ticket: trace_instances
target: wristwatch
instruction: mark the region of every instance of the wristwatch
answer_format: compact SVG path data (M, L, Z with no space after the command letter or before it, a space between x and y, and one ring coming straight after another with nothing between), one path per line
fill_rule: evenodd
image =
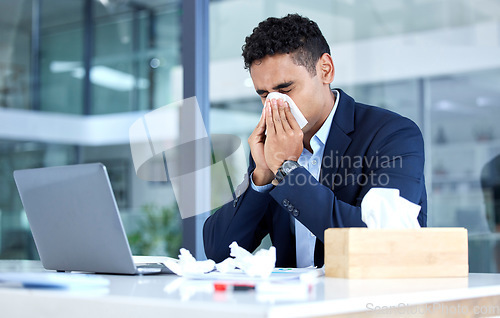
M283 163L279 168L275 176L275 178L272 182L273 185L277 186L285 177L287 175L300 166L297 161L287 160L283 162Z

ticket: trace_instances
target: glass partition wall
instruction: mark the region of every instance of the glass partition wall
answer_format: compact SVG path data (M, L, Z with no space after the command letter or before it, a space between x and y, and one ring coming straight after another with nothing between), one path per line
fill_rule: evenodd
M144 181L137 177L132 161L127 130L133 122L149 111L171 103L178 95L179 85L171 86L171 72L180 66L180 1L153 1L37 0L27 1L7 0L0 3L1 40L3 44L0 48L0 259L34 259L38 257L12 175L13 170L19 169L92 162L101 162L106 165L120 212L134 253L154 255L177 255L182 238L179 213L170 184Z

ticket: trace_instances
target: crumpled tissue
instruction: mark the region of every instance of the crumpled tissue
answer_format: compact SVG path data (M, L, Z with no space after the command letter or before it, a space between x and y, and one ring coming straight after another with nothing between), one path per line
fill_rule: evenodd
M274 246L270 246L269 250L263 249L260 250L254 255L238 245L237 242L233 242L230 246L230 257L220 263L216 264L217 270L222 273L227 273L234 272L238 268L251 277L258 277L265 278L269 277L275 266L276 258L276 250Z
M238 245L235 241L230 246L230 257L217 264L213 260L197 261L187 249L181 248L178 261L172 260L165 260L164 264L173 272L180 276L203 274L213 271L215 269L222 273L236 272L238 268L248 275L254 277L268 278L275 267L276 259L276 250L274 246L270 246L269 250L261 249L254 255Z
M234 258L228 257L223 261L215 265L218 272L225 273L235 272L236 270L236 263Z
M384 188L371 188L361 202L361 215L362 221L366 224L368 228L379 229L397 229L420 228L417 218L421 207L400 196L400 192L398 189Z
M165 264L171 271L180 276L188 275L193 274L200 274L207 273L211 271L215 268L215 263L213 260L197 261L187 249L181 248L178 262L172 261L166 261Z
M287 102L290 107L291 112L294 117L299 125L301 129L305 126L308 122L304 115L301 112L294 102L288 95L277 92L272 92L267 95L266 101L267 103L267 100L276 99L281 99Z
M248 275L252 277L258 277L265 278L269 277L275 266L276 260L276 250L274 246L271 246L268 250L264 249L259 250L255 255L252 254L243 248L238 246L238 245L235 241L229 246L231 250L230 254L234 259L234 265L242 270Z

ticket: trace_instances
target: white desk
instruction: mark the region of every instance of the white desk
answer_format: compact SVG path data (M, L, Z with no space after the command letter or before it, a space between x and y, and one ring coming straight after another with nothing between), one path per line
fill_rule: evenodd
M272 301L254 291L210 292L211 282L187 281L172 275L144 276L100 275L110 280L109 288L82 290L53 290L14 288L0 288L0 317L46 317L50 318L63 317L164 317L300 317L323 316L354 317L440 317L454 314L453 317L470 317L477 313L480 317L500 316L500 274L470 274L469 278L426 279L349 280L345 279L321 278L305 298L285 295L284 299ZM0 261L0 271L43 271L39 262L31 261ZM374 310L384 306L393 306L383 312Z

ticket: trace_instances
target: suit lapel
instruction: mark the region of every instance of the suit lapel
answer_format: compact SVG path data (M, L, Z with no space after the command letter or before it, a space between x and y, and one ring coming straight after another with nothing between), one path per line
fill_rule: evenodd
M339 169L339 166L346 151L352 140L348 135L350 133L354 130L354 99L339 89L335 89L339 92L340 99L332 123L324 152L320 176L320 182L324 185L332 189Z

